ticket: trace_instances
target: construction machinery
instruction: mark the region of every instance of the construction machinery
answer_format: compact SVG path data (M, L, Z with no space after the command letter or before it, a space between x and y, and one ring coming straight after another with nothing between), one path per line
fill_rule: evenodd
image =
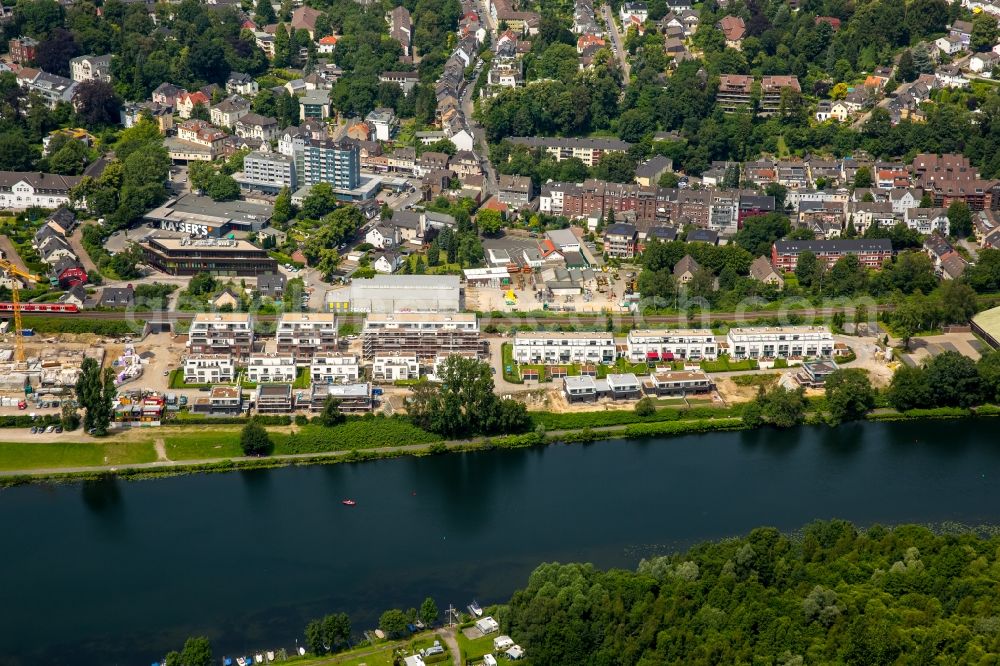
M11 286L13 309L15 344L15 362L22 365L26 360L24 351L23 332L21 317L21 307L18 280L13 278ZM7 275L14 278L20 278L37 283L45 279L23 270L7 260L0 259L0 269Z

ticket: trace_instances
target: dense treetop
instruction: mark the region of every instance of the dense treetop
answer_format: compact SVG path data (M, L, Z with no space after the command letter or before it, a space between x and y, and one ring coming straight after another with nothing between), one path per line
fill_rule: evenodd
M771 528L755 529L746 537L695 546L685 553L644 560L635 571L599 571L587 564L543 564L532 574L526 588L513 594L505 628L525 649L533 663L632 664L638 665L767 663L787 665L809 663L888 664L895 663L993 663L999 656L1000 565L997 560L1000 537L983 538L970 534L937 535L919 526L874 527L863 533L844 521L808 525L799 539L792 539Z

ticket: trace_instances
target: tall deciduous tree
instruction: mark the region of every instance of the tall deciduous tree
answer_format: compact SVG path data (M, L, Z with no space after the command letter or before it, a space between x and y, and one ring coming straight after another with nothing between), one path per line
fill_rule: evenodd
M83 361L78 379L75 388L78 402L85 411L84 420L84 426L87 431L99 436L106 435L112 418L112 412L115 395L114 376L113 370L109 368L102 373L101 369L94 359L88 358Z
M830 375L825 381L825 392L831 421L835 423L862 418L875 404L875 394L868 376L863 370L855 369L839 369Z

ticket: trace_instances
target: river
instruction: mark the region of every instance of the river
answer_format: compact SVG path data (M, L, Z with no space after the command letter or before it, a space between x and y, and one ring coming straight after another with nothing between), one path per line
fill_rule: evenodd
M430 594L441 608L505 600L542 561L590 561L602 567L635 565L642 557L686 547L694 542L741 534L761 524L792 531L815 519L846 518L859 524L958 521L971 525L1000 522L1000 449L994 420L964 420L812 427L780 432L769 430L411 458L362 463L187 476L148 481L26 486L0 491L0 522L4 527L0 652L1 664L148 664L191 635L209 635L217 654L292 646L309 618L344 610L355 620L355 631L372 626L383 609L416 607ZM343 498L355 498L357 507L344 507Z

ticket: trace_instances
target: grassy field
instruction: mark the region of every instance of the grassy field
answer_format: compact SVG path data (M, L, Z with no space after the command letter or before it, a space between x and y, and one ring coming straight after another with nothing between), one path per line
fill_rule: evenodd
M468 660L479 660L485 655L493 652L493 634L485 636L481 638L473 640L468 639L460 630L456 636L460 651L461 660L463 664Z
M210 432L200 432L194 431L188 434L172 436L164 439L167 457L172 460L193 460L209 458L237 457L243 455L239 442L239 429L230 430L214 430Z
M72 443L68 442L41 442L35 443L0 443L0 470L28 470L63 467L110 465L122 465L156 461L156 454L152 441L137 442L133 441L105 441Z

